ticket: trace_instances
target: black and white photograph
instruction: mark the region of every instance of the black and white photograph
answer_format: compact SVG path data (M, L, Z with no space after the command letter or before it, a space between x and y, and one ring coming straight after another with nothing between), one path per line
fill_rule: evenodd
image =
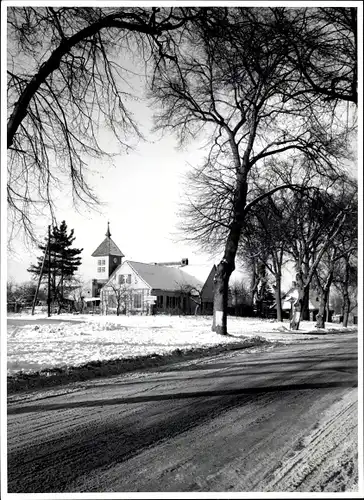
M1 3L1 495L2 499L265 498L364 498L363 429L363 145L362 61L363 57L363 3L359 1L194 1L6 0Z

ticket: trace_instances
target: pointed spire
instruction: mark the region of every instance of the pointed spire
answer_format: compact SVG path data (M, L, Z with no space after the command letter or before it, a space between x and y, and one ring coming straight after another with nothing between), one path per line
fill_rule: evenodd
M111 236L109 225L110 224L108 221L107 226L108 224L107 228L106 237L110 238Z

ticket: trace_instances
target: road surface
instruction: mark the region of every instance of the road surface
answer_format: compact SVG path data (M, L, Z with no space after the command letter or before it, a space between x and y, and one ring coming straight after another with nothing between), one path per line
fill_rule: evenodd
M69 492L222 492L318 491L356 491L357 480L357 336L353 334L336 334L300 344L281 346L258 352L237 351L126 375L78 383L57 388L9 396L8 405L8 491L12 493Z

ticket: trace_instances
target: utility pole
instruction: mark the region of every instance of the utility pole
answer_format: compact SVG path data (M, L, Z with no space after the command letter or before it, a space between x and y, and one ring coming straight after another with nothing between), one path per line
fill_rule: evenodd
M41 268L37 287L35 295L32 306L32 315L34 315L34 312L37 299L41 282L41 281L43 274L44 267L47 256L47 251L49 254L50 248L49 240L48 238L47 248L46 246L44 257Z
M48 296L47 300L48 308L48 317L50 317L51 313L51 247L50 243L51 231L51 227L49 224L48 229Z

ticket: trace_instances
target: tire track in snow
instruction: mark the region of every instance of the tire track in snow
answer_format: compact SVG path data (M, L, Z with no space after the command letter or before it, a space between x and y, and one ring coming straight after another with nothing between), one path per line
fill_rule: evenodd
M300 440L296 451L285 458L281 467L274 472L273 477L264 487L264 491L343 491L355 487L358 481L357 460L357 390L353 389L342 398L328 409L322 419L315 425L315 429L306 437Z

